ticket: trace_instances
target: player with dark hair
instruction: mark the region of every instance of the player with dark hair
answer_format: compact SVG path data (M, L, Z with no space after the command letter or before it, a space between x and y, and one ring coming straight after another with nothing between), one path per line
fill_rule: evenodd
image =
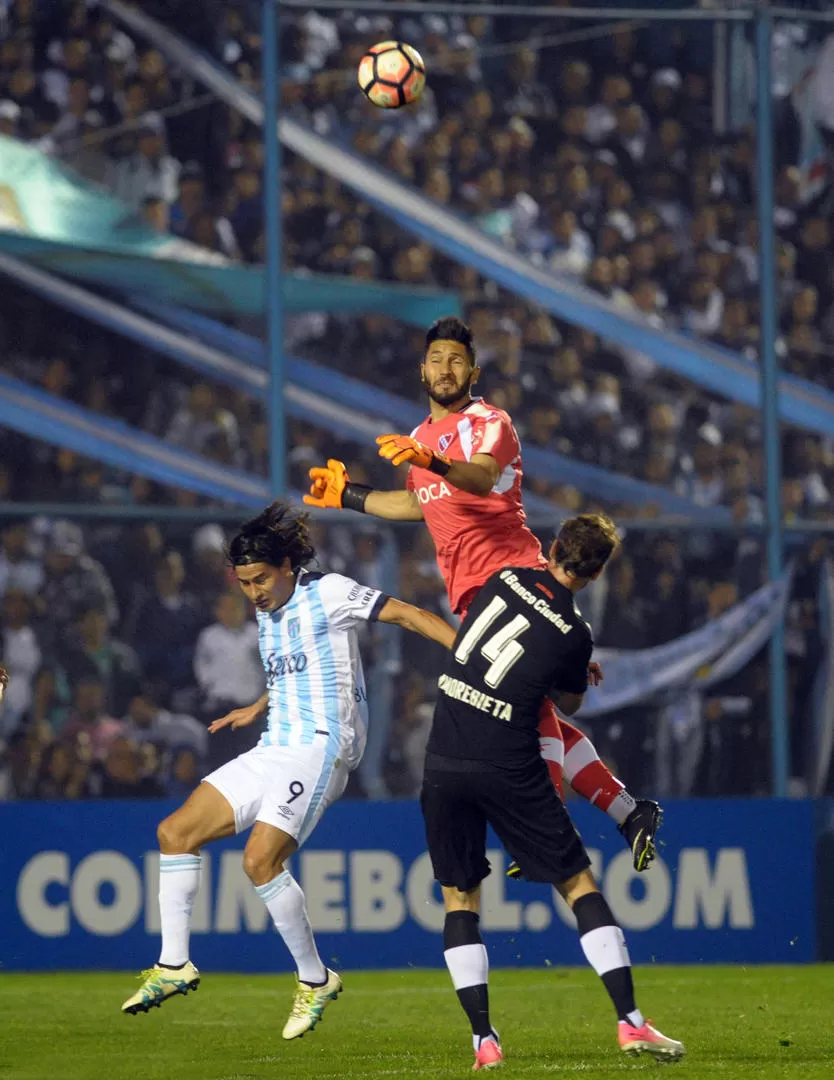
M159 963L143 973L142 987L121 1005L124 1013L146 1012L174 994L196 989L201 976L189 957L190 916L201 878L201 849L205 844L252 828L244 850L243 867L265 904L296 965L298 984L291 1012L283 1032L284 1039L298 1038L315 1026L328 1003L342 990L341 978L322 964L308 919L304 894L284 864L308 837L327 807L340 797L364 750L367 722L367 695L357 636L359 624L370 621L393 623L450 647L456 632L438 616L404 603L342 575L307 570L315 555L304 517L277 501L243 526L230 544L228 555L242 592L256 607L261 656L267 676L267 692L253 705L235 710L210 725L209 732L250 725L265 715L266 725L258 745L209 774L184 804L159 825L161 944Z
M452 610L463 618L486 580L497 570L510 565L544 568L547 564L539 542L526 523L521 494L522 468L520 444L509 415L471 394L480 374L470 329L456 317L448 317L435 322L428 330L420 377L430 399L430 414L410 436L390 434L378 437L379 454L396 465L410 464L406 490L380 491L350 482L344 464L334 459L310 472L313 487L304 502L318 506L350 509L390 520L425 521L433 538ZM591 742L579 729L559 717L549 700L543 707L540 730L541 750L560 795L564 775L573 789L615 820L631 849L635 868L642 872L656 856L654 837L662 814L656 801L636 800L602 762ZM598 665L591 665L594 682L602 678ZM507 873L516 877L517 867L511 866Z
M629 958L623 934L593 878L587 854L541 758L537 731L542 700L551 696L565 714L572 715L582 704L593 646L591 631L575 608L574 595L600 574L619 540L613 522L600 515L583 515L566 521L552 547L547 567L508 567L493 574L476 595L460 628L450 657L439 680L439 694L428 744L421 802L434 874L442 888L445 908L444 955L456 992L472 1026L476 1070L501 1064L503 1054L489 1014L487 954L479 930L480 883L491 871L486 855L486 828L489 823L528 881L546 882L556 888L573 910L585 958L601 978L617 1012L619 1045L629 1056L647 1053L662 1061L683 1057L684 1046L653 1028L636 1006Z

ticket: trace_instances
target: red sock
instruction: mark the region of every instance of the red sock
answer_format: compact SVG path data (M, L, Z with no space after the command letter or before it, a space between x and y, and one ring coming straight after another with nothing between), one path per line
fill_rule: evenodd
M565 753L563 769L566 778L574 790L598 808L609 814L618 824L622 823L635 807L635 800L626 790L624 785L600 760L592 743L581 731L560 717L560 723Z
M563 766L565 751L562 735L560 720L550 699L545 699L539 714L539 725L538 729L541 754L547 765L552 783L560 797L564 802L563 783Z

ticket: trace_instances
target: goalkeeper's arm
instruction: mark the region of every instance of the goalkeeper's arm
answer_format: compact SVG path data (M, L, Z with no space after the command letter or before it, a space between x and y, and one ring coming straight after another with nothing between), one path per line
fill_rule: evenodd
M421 505L416 493L404 489L389 491L381 491L373 489L369 489L365 500L364 511L374 516L388 520L403 521L422 521L424 517Z
M306 504L323 508L350 509L388 520L405 521L423 521L421 505L415 493L406 490L378 491L366 485L351 482L343 463L335 459L329 459L325 468L314 468L310 470L311 487L310 494L303 497Z

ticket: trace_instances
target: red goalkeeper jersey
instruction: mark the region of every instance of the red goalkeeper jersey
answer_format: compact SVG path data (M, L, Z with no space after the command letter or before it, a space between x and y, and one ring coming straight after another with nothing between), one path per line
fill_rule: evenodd
M407 486L419 499L425 520L436 547L438 564L443 576L453 611L460 613L468 594L481 587L495 571L508 566L542 567L546 565L540 543L527 526L521 495L522 466L519 440L508 414L478 398L461 410L434 423L429 416L411 436L452 460L469 461L475 454L489 454L497 461L501 474L487 497L467 493L451 485L446 479L413 465L408 472Z

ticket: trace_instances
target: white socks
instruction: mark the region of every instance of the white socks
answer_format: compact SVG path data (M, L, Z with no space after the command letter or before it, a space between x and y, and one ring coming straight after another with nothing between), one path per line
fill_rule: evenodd
M627 790L623 789L610 803L606 809L606 813L619 825L623 824L627 818L636 807L636 800Z
M601 977L613 970L625 968L630 968L630 959L622 930L617 925L605 925L580 935L580 944L587 961L597 974Z
M304 893L288 871L284 870L266 885L256 886L256 890L265 904L277 929L294 959L298 972L299 981L307 983L323 983L327 978L327 971L318 953L307 914Z
M171 967L179 967L189 960L189 937L192 908L200 885L201 856L192 854L160 854L159 899L162 941L159 963ZM275 925L293 957L300 982L321 983L327 979L327 971L319 956L307 914L304 893L288 871L283 871L270 882L255 888L267 907Z
M182 966L189 958L190 920L194 901L199 888L201 871L201 855L181 854L172 855L160 854L159 897L162 942L159 963L174 967Z
M483 943L454 946L444 951L444 958L452 979L453 985L456 991L472 986L488 984L488 957L486 948Z

